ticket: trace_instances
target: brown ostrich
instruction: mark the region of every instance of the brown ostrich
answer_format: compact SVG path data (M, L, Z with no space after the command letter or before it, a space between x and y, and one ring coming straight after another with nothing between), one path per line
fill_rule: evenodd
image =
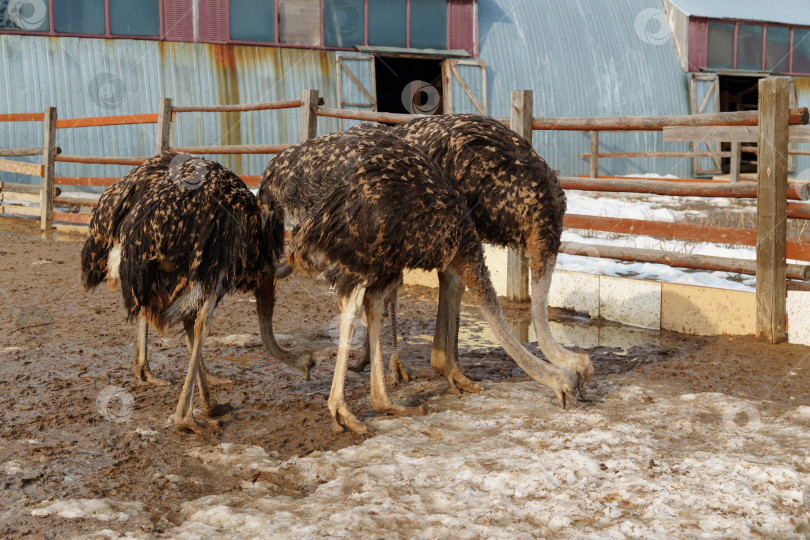
M282 350L275 342L272 329L272 314L274 302L274 267L283 250L283 223L272 208L259 209L256 199L236 175L217 163L186 155L167 152L148 160L131 171L102 194L90 225L90 236L82 249L82 277L85 290L90 290L106 280L112 288L120 287L129 320L140 318L134 369L139 381L161 383L149 370L146 354L147 321L159 331L182 321L188 342L189 365L174 418L176 427L198 430L204 427L192 417L193 385L197 382L203 412L211 417L220 409L210 391L201 354L202 345L208 333L211 314L224 295L235 290L255 292L263 344L272 355L308 375L314 362L309 352L293 353Z
M574 370L578 376L578 389L584 394L584 384L593 376L594 370L589 355L568 350L556 342L551 333L548 320L548 293L560 243L566 199L556 174L536 152L528 141L490 117L471 115L442 115L416 119L394 127L391 131L428 156L440 168L469 206L473 223L482 241L501 246L525 246L531 269L533 323L540 348L552 364ZM439 272L440 288L439 307L430 365L448 378L453 390L454 384L467 391L479 391L478 385L466 378L457 368L457 339L460 304L465 285L450 270Z
M280 153L265 169L259 192L260 205L268 210L283 208L295 229L287 259L292 269L326 276L341 300L341 326L335 372L328 404L336 431L346 428L363 433L366 429L349 410L343 396L353 324L365 308L371 354L371 404L377 412L397 414L423 413L424 409L396 406L386 394L380 337L380 319L384 297L399 284L405 268L452 270L470 290L503 347L530 376L553 389L564 407L567 395L575 399L576 375L570 370L553 366L531 355L512 335L504 319L483 258L483 251L465 202L434 163L383 127L363 124L347 131L317 138Z

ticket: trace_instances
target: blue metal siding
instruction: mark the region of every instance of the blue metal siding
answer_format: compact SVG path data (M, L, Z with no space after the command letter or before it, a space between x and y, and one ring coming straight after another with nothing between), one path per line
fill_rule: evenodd
M171 97L175 105L197 105L298 99L305 88L318 88L329 106L337 106L335 91L335 54L329 51L130 40L115 40L9 35L0 35L0 73L7 82L0 104L0 113L41 112L48 106L56 106L60 119L157 112L159 97ZM233 114L211 113L179 113L172 132L171 145L265 144L298 142L298 109ZM67 154L83 155L149 156L154 152L155 124L129 126L97 127L57 130L57 143ZM0 123L0 143L4 148L42 145L42 123ZM56 176L120 176L132 167L57 163ZM270 156L218 156L214 158L244 174L261 174ZM319 134L337 131L337 120L322 117L319 121ZM32 182L33 178L2 173L5 181Z
M495 116L508 116L510 91L516 89L534 89L534 116L554 116L577 117L592 116L689 114L688 86L671 40L658 44L646 43L635 31L635 19L645 9L663 9L660 0L625 0L621 2L607 2L600 0L536 0L519 2L512 0L481 0L479 4L480 59L488 64L489 113ZM586 133L538 132L534 133L535 148L564 175L588 174L588 162L578 156L589 151L589 139ZM600 160L600 173L604 175L621 175L652 172L689 177L692 173L691 159L621 159ZM600 137L601 151L686 151L688 143L663 143L661 133L603 133Z

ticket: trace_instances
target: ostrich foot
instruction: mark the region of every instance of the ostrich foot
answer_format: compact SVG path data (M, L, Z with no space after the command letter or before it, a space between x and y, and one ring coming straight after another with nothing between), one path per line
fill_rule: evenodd
M456 367L455 367L446 378L447 378L449 385L447 392L451 394L459 394L463 391L469 393L477 393L482 390L481 386L476 382L469 379Z
M180 431L190 431L199 434L203 434L210 433L219 428L221 424L216 420L209 420L205 422L198 421L192 416L190 415L186 417L174 417L174 426Z
M346 401L340 401L334 409L330 405L330 409L332 413L332 430L336 433L342 432L348 428L349 430L359 434L364 434L368 433L368 428L353 415L349 410L345 402Z
M410 378L399 358L397 353L393 353L389 362L389 367L390 377L393 383L395 384L399 382L406 383L410 383Z
M376 406L372 404L376 412L383 414L388 414L396 416L423 416L427 414L428 410L426 406L409 407L397 405L389 401L387 404L380 405Z
M148 366L135 366L135 376L138 383L145 383L157 386L169 386L169 383L157 377L153 374Z

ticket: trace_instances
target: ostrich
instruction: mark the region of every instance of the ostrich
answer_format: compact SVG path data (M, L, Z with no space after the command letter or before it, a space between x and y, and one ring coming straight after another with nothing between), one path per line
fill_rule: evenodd
M262 208L283 209L296 229L286 258L292 269L312 274L324 274L340 299L341 315L339 344L333 382L328 402L333 429L366 432L365 426L350 412L343 396L353 324L365 309L371 353L371 403L376 412L396 414L420 414L426 410L395 405L386 392L380 337L380 319L384 298L398 285L405 268L452 270L470 290L503 347L530 376L553 389L564 408L567 395L575 400L576 376L572 371L547 364L527 351L509 331L483 261L483 251L465 202L432 161L381 126L361 125L347 131L313 139L282 152L271 161L263 174L258 197Z
M476 115L440 115L416 119L391 128L393 133L427 155L442 171L469 206L473 223L482 241L502 246L525 246L530 263L532 291L531 306L535 331L540 348L551 363L575 371L578 377L578 390L584 394L584 384L593 376L594 370L588 354L570 351L557 343L551 333L548 320L548 293L561 239L563 216L566 209L566 200L555 171L536 153L530 143L495 119ZM460 304L464 286L451 270L439 273L440 285L439 308L430 365L464 390L477 391L477 386L461 374L455 362Z
M138 380L159 384L163 383L150 372L146 356L147 321L160 330L182 321L188 343L189 365L174 418L176 427L197 431L203 427L192 416L193 386L197 382L204 414L212 416L222 409L211 395L200 348L209 332L209 320L216 306L225 294L238 289L255 292L263 344L272 355L308 375L314 361L308 352L294 353L282 350L275 341L272 329L272 316L274 301L274 263L283 251L283 225L273 208L259 209L256 199L236 175L217 163L186 155L167 152L149 159L131 171L102 194L90 225L90 235L82 250L82 280L86 292L106 280L112 288L120 288L129 319L140 318L134 367Z
M559 247L566 201L556 174L534 150L530 143L492 118L474 115L442 115L416 119L393 127L391 132L429 156L447 176L456 189L466 200L481 241L503 246L525 246L531 263L533 323L539 346L551 363L576 371L579 379L578 390L584 395L584 384L592 377L594 370L588 355L567 350L556 342L550 332L547 297ZM449 379L451 391L479 391L478 385L465 377L457 367L457 345L458 323L463 285L451 271L439 272L439 307L430 365ZM353 370L360 371L369 363L366 357Z

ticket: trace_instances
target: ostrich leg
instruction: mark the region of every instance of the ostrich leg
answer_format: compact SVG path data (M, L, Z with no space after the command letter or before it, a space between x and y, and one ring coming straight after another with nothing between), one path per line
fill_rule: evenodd
M162 386L168 386L167 382L154 376L149 367L147 357L148 348L147 344L148 334L148 323L145 316L141 315L139 318L138 331L136 342L136 352L133 366L136 379L139 383L144 382L155 385Z
M336 432L341 432L346 428L358 433L367 433L367 428L349 410L345 401L344 392L345 381L348 365L348 360L355 321L359 319L362 312L364 295L366 291L365 286L358 286L348 295L340 299L341 308L340 323L340 335L337 356L330 395L328 401L328 407L332 416L332 429Z
M188 369L173 420L175 425L179 429L186 429L196 432L200 432L206 429L218 426L218 422L212 421L206 425L198 423L193 417L193 396L195 381L203 376L201 368L201 349L204 341L208 334L211 313L215 305L215 297L208 297L194 320L194 334L192 350L190 354ZM202 385L201 389L207 389L207 385ZM204 402L206 396L201 396ZM208 399L212 399L209 394Z
M385 291L366 293L365 304L368 326L368 340L371 350L371 403L376 412L398 415L426 414L425 407L411 408L397 405L392 402L385 388L385 377L383 365L383 359L380 326L381 328L381 307L385 297Z
M571 351L561 346L554 338L551 333L548 317L548 297L553 271L556 264L556 256L549 257L544 260L540 255L533 257L531 272L532 288L531 306L534 326L538 344L545 356L553 365L567 368L577 373L578 390L581 396L585 396L584 384L594 375L594 367L588 355Z
M208 385L212 386L233 384L232 380L226 378L222 378L211 375L204 363L201 355L200 363L202 372L204 375ZM193 347L194 325L194 321L193 318L188 320L184 321L184 327L186 334L186 344L190 355Z
M391 354L389 362L389 371L394 381L401 381L404 383L409 383L409 377L404 367L399 358L397 347L398 334L397 321L397 308L398 286L391 291L388 297L388 310L391 326Z
M211 380L212 379L219 381L224 379L214 378L209 375L205 366L201 352L199 358L199 363L200 375L197 380L198 389L200 394L201 402L201 410L206 417L211 417L226 413L231 410L230 404L224 403L219 405L210 392L209 385L220 384ZM194 344L195 330L195 323L194 319L186 319L184 322L184 328L186 333L187 349L191 356ZM230 384L231 380L225 379Z
M439 305L433 346L431 356L431 364L437 372L442 374L447 378L449 385L448 393L457 393L461 391L472 393L481 392L481 386L467 378L459 369L457 363L457 348L461 303L465 287L457 273L450 269L439 273L440 286Z
M396 314L398 287L393 289L385 301L387 303L391 324L392 343L391 344L392 350L389 362L389 368L392 385L400 381L405 383L409 383L409 377L404 367L399 358L397 348L397 339L398 335ZM348 368L355 372L363 372L366 366L370 365L371 359L371 352L368 337L364 341L364 351L362 359Z

